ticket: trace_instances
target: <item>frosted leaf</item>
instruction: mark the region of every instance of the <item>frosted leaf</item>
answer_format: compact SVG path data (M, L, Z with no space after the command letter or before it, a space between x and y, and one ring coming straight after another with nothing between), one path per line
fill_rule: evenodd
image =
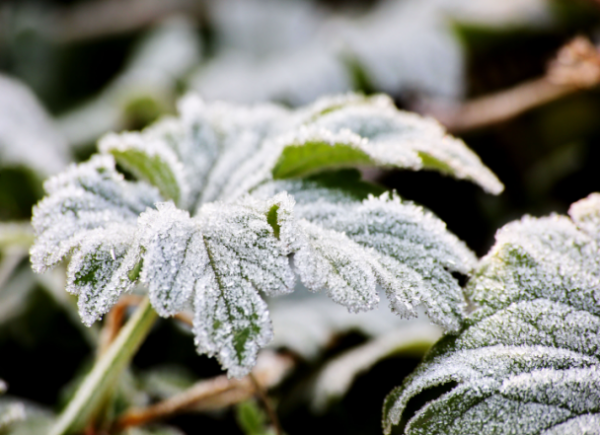
M461 323L464 302L461 289L451 272L469 273L476 261L469 249L445 228L445 224L431 213L410 202L401 200L397 195L368 196L371 188L377 193L377 188L353 178L353 173L342 171L336 174L295 181L282 181L263 185L253 193L258 196L268 196L284 189L296 198L295 214L298 220L299 236L294 255L294 264L301 280L311 290L327 289L328 294L336 301L355 311L372 309L379 302L375 285L379 284L386 292L392 309L400 315L416 316L416 306L423 305L428 316L435 322L449 330L457 330Z
M137 44L122 72L100 92L98 96L60 117L58 123L61 131L67 138L69 143L78 146L92 143L108 131L120 130L126 127L127 110L138 101L143 101L146 107L154 105L162 112L170 110L176 98L178 81L195 65L200 61L202 48L192 20L180 15L162 21L145 33Z
M178 159L174 152L165 142L133 133L125 133L120 135L110 134L104 137L99 143L99 148L102 153L113 155L118 163L139 179L144 180L158 188L164 198L168 198L185 207L189 192L189 186L183 177L184 171L184 166Z
M36 240L30 251L33 268L39 272L55 265L60 261L84 240L88 231L98 228L103 228L113 222L135 223L139 214L160 199L158 192L147 184L127 182L115 169L113 159L109 156L94 156L90 161L77 166L73 165L69 169L45 182L44 187L49 195L34 207L32 222L36 236Z
M294 277L282 244L277 238L273 237L274 230L267 221L264 214L258 213L243 205L207 204L200 209L196 218L202 230L203 240L209 261L205 264L203 276L196 284L196 294L194 300L194 331L199 352L217 356L222 365L228 368L230 375L238 377L247 374L255 364L257 351L271 340L272 332L266 304L256 290L261 290L267 294L285 293L293 289Z
M571 206L571 214L575 222L561 215L538 219L527 217L507 225L497 232L495 245L481 261L478 269L468 286L469 295L479 306L467 319L458 336L447 336L435 345L422 364L405 382L388 396L384 408L384 430L389 433L393 425L401 424L407 434L455 434L492 432L502 434L547 434L562 433L585 434L592 433L600 407L600 309L598 294L600 269L599 264L598 228L593 221L599 212L600 205L595 194ZM407 405L412 398L439 386L445 393L438 392L412 416L405 415Z
M179 103L180 117L167 118L138 133L110 134L100 141L100 154L49 180L44 186L48 195L34 208L33 227L37 239L30 252L35 271L43 271L70 256L67 290L79 296L79 312L87 325L98 319L139 280L147 289L151 303L160 316L168 317L190 308L194 311L194 331L199 352L217 356L230 375L242 376L252 369L258 350L270 341L272 334L267 307L259 292L269 296L290 292L295 283L294 269L310 290L325 290L332 299L353 311L372 310L379 302L378 285L385 290L393 310L402 315L416 315L416 306L423 305L430 319L449 330L457 330L463 318L464 298L453 272L470 273L475 262L473 254L432 214L393 195L383 194L383 188L360 181L356 171L347 168L365 164L384 167L431 168L477 182L489 190L499 191L502 187L488 169L462 143L448 137L437 124L396 110L391 100L385 96L365 97L351 94L325 98L296 111L268 103L249 107L225 103L206 103L196 96L188 96ZM129 181L116 169L115 162L137 180Z
M80 240L71 257L67 271L67 291L78 296L78 306L83 323L89 326L107 312L118 300L122 293L130 290L134 283L129 277L134 265L128 265L124 260L132 241L132 236L136 226L132 224L110 224L106 227L87 231Z
M70 159L65 139L57 130L51 119L32 92L24 85L15 79L0 74L0 139L0 166L24 166L40 174L42 179L65 168Z
M284 132L277 131L266 138L260 148L229 180L222 193L227 196L234 196L253 188L266 180L300 177L328 170L347 167L368 166L414 169L432 169L462 179L467 179L477 183L490 193L500 193L503 189L502 184L460 140L451 138L436 121L398 110L387 97L381 96L360 99L349 95L345 103L338 98L325 98L304 109L291 113Z

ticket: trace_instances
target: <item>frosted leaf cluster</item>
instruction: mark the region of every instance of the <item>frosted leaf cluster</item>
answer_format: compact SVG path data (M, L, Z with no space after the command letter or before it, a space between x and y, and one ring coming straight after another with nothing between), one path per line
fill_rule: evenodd
M195 96L186 97L180 104L180 117L163 120L140 133L109 134L99 141L99 153L83 164L75 165L44 183L47 195L34 209L33 226L37 238L30 254L35 271L41 272L68 257L67 290L79 296L79 310L85 325L100 319L138 281L147 287L150 300L158 314L167 317L189 308L194 311L194 331L198 352L216 356L232 376L244 376L254 364L258 350L272 339L272 329L267 307L260 294L275 295L293 291L296 274L311 291L324 290L335 301L354 311L372 310L379 302L377 286L383 287L394 311L402 315L415 316L415 307L422 304L432 320L450 330L458 330L463 316L463 295L451 272L469 273L476 262L472 253L431 213L380 188L360 181L357 172L346 168L364 165L415 169L428 168L476 182L492 193L503 189L498 180L463 143L446 135L436 122L396 110L388 98L346 95L322 99L295 111L271 104L249 107L221 103L207 104ZM138 181L126 179L121 170Z
M598 242L600 231L600 203L598 194L594 194L572 205L569 217L555 215L537 219L528 216L501 229L496 236L496 243L487 256L483 258L467 289L470 297L479 307L467 319L459 335L445 337L430 352L423 363L402 386L390 393L384 405L384 430L389 433L393 425L401 424L407 434L458 434L481 433L516 434L598 434L600 426L600 303L600 246ZM436 387L445 391L423 406L413 415L407 415L407 405L411 399Z

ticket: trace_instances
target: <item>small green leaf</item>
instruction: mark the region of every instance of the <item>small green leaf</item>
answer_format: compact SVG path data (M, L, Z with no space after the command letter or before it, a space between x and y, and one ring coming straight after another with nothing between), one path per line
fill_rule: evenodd
M158 188L164 198L173 200L177 203L185 202L189 188L183 178L183 165L178 159L175 153L163 142L158 140L150 141L143 141L141 136L134 134L106 135L100 143L99 148L104 153L113 155L117 162L125 169L141 180L146 181Z
M267 435L271 433L270 431L266 430L266 421L267 419L263 410L258 405L255 400L247 400L236 405L236 419L240 428L244 433L246 435Z
M308 141L300 145L295 145L287 146L283 151L272 171L273 179L279 179L294 178L306 176L323 171L323 168L330 169L349 167L354 167L359 165L368 166L377 166L376 162L365 152L348 145L339 143L331 144L323 142L318 142Z

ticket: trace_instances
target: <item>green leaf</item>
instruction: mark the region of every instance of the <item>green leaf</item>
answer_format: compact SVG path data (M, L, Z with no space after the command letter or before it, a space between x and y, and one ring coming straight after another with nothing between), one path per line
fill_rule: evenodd
M48 195L34 208L33 227L37 238L30 254L35 271L42 271L69 257L67 290L79 296L79 310L84 323L90 325L108 311L137 281L146 286L151 304L160 316L168 317L188 308L194 312L194 333L199 352L217 356L230 375L243 376L252 369L258 350L271 340L272 332L267 306L260 293L271 295L289 292L294 288L295 272L311 291L325 289L330 297L353 311L370 310L379 303L378 285L384 288L394 310L401 315L416 316L416 307L422 304L432 321L455 331L463 320L464 298L453 272L469 273L475 262L473 254L433 214L374 185L361 181L358 171L347 168L366 164L385 167L423 168L423 152L447 164L442 169L460 178L470 178L493 192L502 189L498 181L460 141L450 138L435 122L397 111L388 98L347 95L322 99L297 111L270 104L247 107L223 103L206 103L191 95L180 101L180 117L162 120L140 133L111 134L100 141L100 154L45 182ZM125 169L138 180L128 181L117 169Z
M314 292L324 288L333 300L356 312L373 309L380 302L376 286L380 285L386 291L392 310L403 316L417 316L416 305L423 305L430 318L447 329L457 330L461 324L464 306L462 290L450 272L469 273L476 259L466 246L446 230L444 223L428 211L395 195L384 194L378 197L371 196L361 201L356 197L365 193L369 184L350 180L348 192L334 187L333 178L316 177L308 180L286 181L265 184L254 192L255 196L266 197L285 191L294 196L296 203L294 211L298 235L293 249L296 271L306 287Z
M597 293L600 283L600 247L598 243L600 203L600 195L595 194L572 205L570 218L555 215L539 219L528 217L501 228L496 237L496 243L487 256L482 259L478 270L468 287L469 297L480 306L469 316L459 335L445 337L432 350L421 365L402 386L390 393L384 407L384 428L387 434L395 424L402 424L407 434L461 434L485 431L490 433L549 434L559 433L580 434L596 433L600 423L600 323ZM431 399L412 415L408 414L411 399L420 404L429 393ZM435 388L442 388L443 393L434 394Z
M161 146L149 140L144 141L138 134L122 134L118 135L109 135L104 137L99 145L100 150L104 153L113 155L119 164L139 179L144 180L157 187L164 198L172 200L176 203L184 202L189 189L182 175L184 168L173 151L165 146Z
M499 194L503 188L500 182L460 140L448 136L442 127L432 119L426 119L410 113L398 111L389 99L381 96L366 99L360 104L355 102L331 111L325 111L302 126L295 135L285 141L284 149L271 171L274 179L300 177L327 170L344 167L368 166L417 169L432 169L462 179L467 179L477 183L489 192Z
M255 400L247 400L236 405L236 419L240 428L244 433L246 435L269 435L273 432L266 429L267 418L263 410L258 405Z

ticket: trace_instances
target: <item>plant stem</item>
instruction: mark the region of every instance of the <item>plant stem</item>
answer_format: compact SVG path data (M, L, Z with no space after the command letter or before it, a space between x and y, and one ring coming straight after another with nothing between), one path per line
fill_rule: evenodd
M89 374L85 378L76 393L51 430L50 435L66 435L82 429L94 414L105 395L118 379L149 332L157 316L146 297L139 306L137 310L122 329L119 334L103 355L99 358Z
M277 415L273 407L270 399L262 386L253 373L250 373L249 376L252 382L255 387L256 392L262 402L265 409L268 415L272 425L275 431L276 435L283 435L283 431L281 426Z

